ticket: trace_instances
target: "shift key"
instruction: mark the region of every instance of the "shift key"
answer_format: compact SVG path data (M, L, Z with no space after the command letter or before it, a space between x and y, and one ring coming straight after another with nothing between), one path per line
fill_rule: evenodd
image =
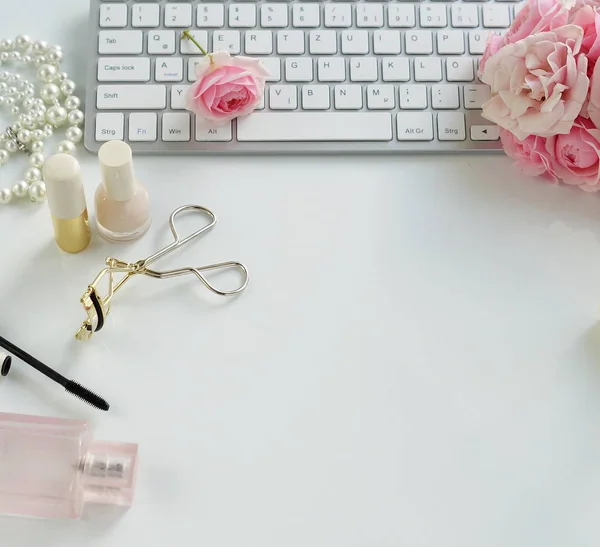
M133 110L166 109L166 86L162 85L99 85L97 91L97 108L101 110L115 110L126 109Z

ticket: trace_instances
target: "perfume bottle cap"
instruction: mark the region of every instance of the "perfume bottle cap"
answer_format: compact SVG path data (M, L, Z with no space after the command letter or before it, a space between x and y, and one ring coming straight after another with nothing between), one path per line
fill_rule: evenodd
M43 176L47 189L47 197L51 215L56 219L73 219L80 216L86 208L86 203L79 162L73 156L66 154L56 154L46 161L43 168Z
M138 445L130 443L94 442L90 446L82 466L82 480L84 491L84 501L88 503L107 504L127 507L132 505L136 485L138 461Z
M109 198L115 201L126 201L132 198L136 193L136 181L133 168L132 151L130 147L125 142L119 141L108 141L100 149L98 154L100 165L102 182Z

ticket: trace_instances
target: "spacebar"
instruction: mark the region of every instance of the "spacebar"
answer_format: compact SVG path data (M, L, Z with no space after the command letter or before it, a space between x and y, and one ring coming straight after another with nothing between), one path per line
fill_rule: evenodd
M239 142L250 141L392 141L392 121L391 114L386 112L313 112L259 113L255 112L247 117L238 121L237 137Z

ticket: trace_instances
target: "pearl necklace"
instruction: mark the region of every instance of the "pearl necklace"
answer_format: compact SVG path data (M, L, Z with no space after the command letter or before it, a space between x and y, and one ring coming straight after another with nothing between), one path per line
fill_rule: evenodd
M76 154L76 146L83 138L82 125L84 121L84 114L79 108L81 104L80 99L74 95L75 85L65 72L58 72L63 59L63 53L60 46L50 46L44 41L32 41L28 36L20 35L14 40L6 39L0 40L0 108L6 108L16 119L5 131L0 133L0 167L8 162L12 154L23 152L29 155L29 167L25 170L23 179L9 188L0 189L0 204L6 204L17 199L26 197L35 202L43 202L46 197L46 188L42 178L42 170L45 161L44 152L45 140L51 137L56 129L66 125L65 139L56 146L59 153ZM17 63L34 67L40 84L39 97L36 97L36 85L22 78L20 74L12 73L2 70L2 66Z

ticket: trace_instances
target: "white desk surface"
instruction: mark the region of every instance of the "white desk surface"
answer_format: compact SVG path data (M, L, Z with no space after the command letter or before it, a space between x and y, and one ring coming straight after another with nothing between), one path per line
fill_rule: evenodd
M3 547L154 547L194 545L218 547L597 547L600 524L600 197L523 178L502 155L441 157L259 158L138 158L135 168L152 193L154 224L148 236L131 245L112 245L95 238L89 251L69 257L55 247L47 208L29 204L0 208L0 333L107 398L113 406L109 413L95 412L17 361L10 376L0 381L0 411L84 418L92 421L99 439L139 442L142 461L135 504L125 516L68 522L0 518L0 542ZM220 222L211 234L164 262L172 267L239 258L251 268L251 283L245 295L232 301L215 298L191 278L166 281L136 279L117 297L106 329L87 344L72 339L84 316L78 299L109 255L134 261L170 241L166 223L171 210L188 202L205 205L217 212ZM73 79L83 85L88 2L84 0L4 0L0 9L0 37L22 32L63 45ZM98 177L95 158L82 151L89 205ZM0 186L5 186L11 167L0 173Z

